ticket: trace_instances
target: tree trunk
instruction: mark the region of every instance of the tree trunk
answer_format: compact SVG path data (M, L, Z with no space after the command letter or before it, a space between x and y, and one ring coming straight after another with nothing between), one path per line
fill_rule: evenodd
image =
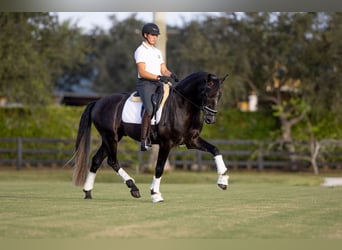
M319 169L317 163L317 159L320 149L320 143L318 141L314 140L310 140L310 145L311 159L310 161L313 168L314 174L317 175L319 174Z
M291 122L285 118L281 117L280 118L282 126L282 139L284 142L286 146L287 147L285 147L290 154L291 170L296 170L298 169L297 162L297 158L295 146L293 142L291 130L292 126Z

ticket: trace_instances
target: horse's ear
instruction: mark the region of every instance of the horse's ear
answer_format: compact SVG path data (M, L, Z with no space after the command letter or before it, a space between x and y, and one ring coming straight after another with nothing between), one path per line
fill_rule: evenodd
M219 82L223 83L225 80L229 75L230 74L227 74L219 80L221 81Z

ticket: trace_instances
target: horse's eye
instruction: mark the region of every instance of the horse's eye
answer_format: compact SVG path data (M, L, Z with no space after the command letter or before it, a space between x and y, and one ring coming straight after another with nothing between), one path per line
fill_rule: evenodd
M211 81L208 82L208 87L210 88L214 86L214 83Z

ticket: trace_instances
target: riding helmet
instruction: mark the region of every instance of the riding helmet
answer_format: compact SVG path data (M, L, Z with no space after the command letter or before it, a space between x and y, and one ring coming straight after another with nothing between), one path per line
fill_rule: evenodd
M142 34L143 38L145 33L155 35L160 35L159 27L156 24L152 23L148 23L144 25L142 29Z

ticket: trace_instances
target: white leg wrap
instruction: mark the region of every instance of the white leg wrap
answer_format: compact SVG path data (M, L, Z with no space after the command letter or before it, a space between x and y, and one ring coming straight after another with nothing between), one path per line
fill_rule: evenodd
M153 180L150 188L151 190L151 198L153 203L156 203L164 201L164 200L161 193L160 192L160 187L161 177L156 179L154 175Z
M228 186L228 182L229 176L227 175L219 175L217 182L217 184L222 185Z
M156 193L152 195L151 196L152 202L154 203L163 202L164 200L161 194L162 193Z
M125 182L128 180L132 179L127 173L126 171L121 168L120 168L117 173L123 180Z
M217 169L217 173L220 175L222 175L226 173L227 169L223 160L222 155L216 155L214 158Z
M160 188L161 176L160 178L156 178L154 175L153 180L150 188L153 192L158 193L160 193Z
M96 173L90 172L89 172L83 188L85 191L89 191L93 189L96 175Z

